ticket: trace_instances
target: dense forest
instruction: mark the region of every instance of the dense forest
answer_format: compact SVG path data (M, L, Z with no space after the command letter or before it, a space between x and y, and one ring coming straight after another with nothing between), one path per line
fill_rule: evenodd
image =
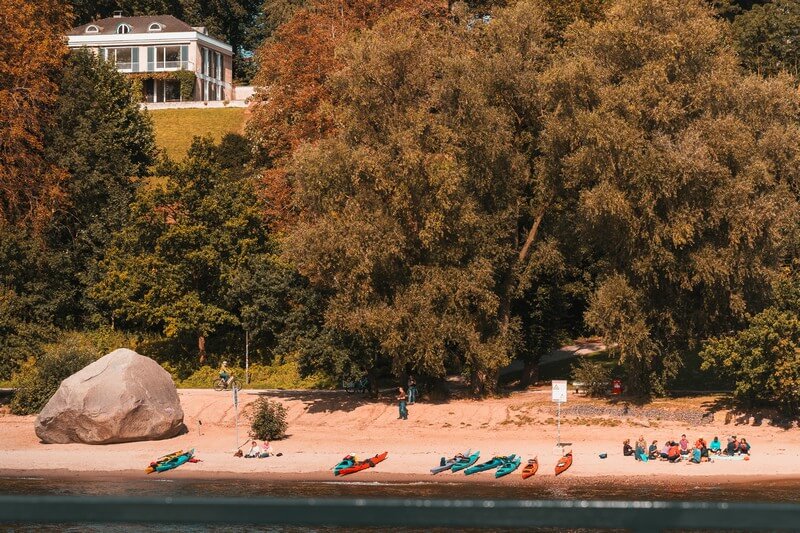
M536 380L540 357L576 336L601 335L625 372L629 392L644 396L663 393L686 365L730 384L737 399L746 404L773 404L792 414L800 407L800 278L797 274L800 219L800 94L798 90L800 0L521 0L458 2L435 0L286 0L206 2L191 0L0 0L0 17L7 26L0 52L0 381L29 379L49 362L91 357L122 343L141 349L184 378L225 358L241 364L246 332L254 362L293 361L303 376L414 375L430 387L450 372L460 372L477 396L496 391L500 369L516 358L524 361L523 386ZM196 139L184 160L172 161L156 148L150 117L140 109L131 80L87 52L68 52L62 36L68 28L121 9L128 15L167 13L208 29L234 45L237 79L259 86L244 135Z

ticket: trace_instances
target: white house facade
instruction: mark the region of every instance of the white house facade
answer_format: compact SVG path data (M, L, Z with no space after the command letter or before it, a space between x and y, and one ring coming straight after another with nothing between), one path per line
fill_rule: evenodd
M68 44L70 48L88 48L107 60L114 62L118 70L142 80L142 97L145 102L202 101L229 100L233 99L232 70L233 49L229 44L210 36L204 28L193 27L170 15L125 17L118 13L113 17L94 21L72 29L68 34ZM187 90L187 73L194 73L194 85L190 96ZM183 79L184 91L180 87Z

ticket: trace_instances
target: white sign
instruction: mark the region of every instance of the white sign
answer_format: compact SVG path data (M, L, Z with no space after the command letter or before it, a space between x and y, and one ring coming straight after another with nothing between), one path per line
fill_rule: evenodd
M566 403L567 399L567 380L552 380L552 401L560 403Z

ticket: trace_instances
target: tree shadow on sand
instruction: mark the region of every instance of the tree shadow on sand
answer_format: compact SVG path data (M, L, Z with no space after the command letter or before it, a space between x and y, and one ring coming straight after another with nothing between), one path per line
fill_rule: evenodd
M725 396L721 396L715 399L704 402L701 405L705 412L713 414L715 412L726 411L724 423L739 426L741 425L758 427L764 425L781 428L787 430L797 426L799 420L795 417L789 417L782 415L774 408L758 407L746 408L736 404L734 400L730 395Z
M272 398L277 398L302 402L308 406L308 413L321 413L344 412L352 411L359 407L366 405L396 405L397 388L381 388L376 396L359 393L348 393L343 390L264 390L248 391L249 394ZM447 404L451 399L426 396L424 400L420 399L417 403L430 405Z

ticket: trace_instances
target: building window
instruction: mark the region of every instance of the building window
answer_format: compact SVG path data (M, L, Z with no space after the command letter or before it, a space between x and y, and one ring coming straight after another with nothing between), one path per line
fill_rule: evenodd
M85 29L85 33L99 33L99 27L95 25L90 25Z
M159 32L163 29L162 28L161 24L154 22L149 25L148 30L150 32Z
M182 46L148 47L148 68L152 70L168 70L189 69L188 54L188 46L184 45Z
M104 48L102 51L102 57L107 61L114 62L118 70L125 71L130 71L134 72L138 71L138 60L139 62L138 48Z
M116 29L116 33L119 34L127 34L131 32L132 30L131 26L127 24L119 24Z

